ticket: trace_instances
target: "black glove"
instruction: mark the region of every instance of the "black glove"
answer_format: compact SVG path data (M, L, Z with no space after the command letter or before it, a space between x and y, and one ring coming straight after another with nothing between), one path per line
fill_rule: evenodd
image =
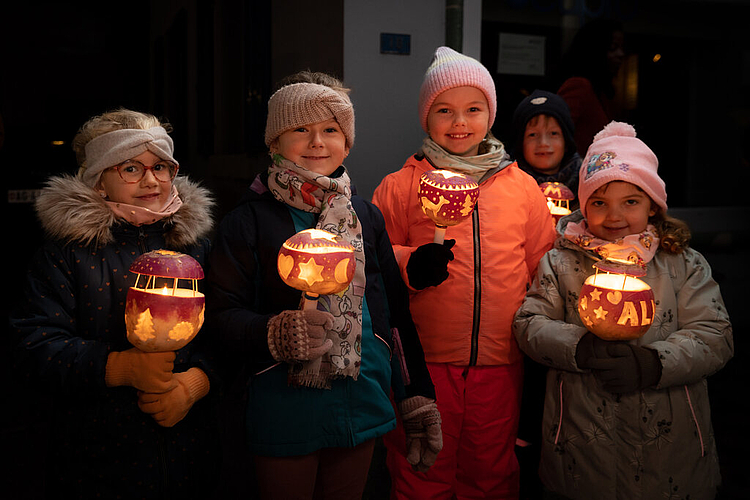
M428 243L417 248L411 255L407 264L406 268L410 286L416 289L420 290L430 286L436 286L446 280L449 274L447 268L448 262L454 259L454 254L450 249L455 245L455 239L445 240L443 244L433 243Z
M628 393L656 385L661 377L661 365L657 351L642 347L621 342L610 342L606 349L607 357L590 358L587 363L605 390L615 393Z
M610 342L601 339L591 332L587 332L580 340L577 347L575 357L576 363L579 368L592 368L589 364L589 360L597 358L608 358L607 347L610 343Z

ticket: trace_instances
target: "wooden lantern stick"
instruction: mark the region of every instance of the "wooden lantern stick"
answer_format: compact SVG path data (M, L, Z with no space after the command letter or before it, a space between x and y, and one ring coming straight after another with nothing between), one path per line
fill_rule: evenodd
M318 299L319 295L309 292L304 292L304 299L303 310L313 310L317 309Z
M444 226L436 225L433 242L436 243L440 244L444 244L444 240L446 231L448 226Z

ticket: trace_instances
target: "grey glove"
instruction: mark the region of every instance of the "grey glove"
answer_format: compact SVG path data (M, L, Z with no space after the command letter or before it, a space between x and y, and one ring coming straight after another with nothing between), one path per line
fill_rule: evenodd
M326 331L331 329L333 325L333 316L326 311L312 310L286 310L271 318L268 323L268 334L267 338L269 350L275 360L293 363L300 361L307 361L319 358L328 352L333 345L332 340L326 338Z
M426 472L435 462L438 454L443 446L441 419L435 400L421 396L414 396L401 401L398 405L406 436L407 462L412 465L413 469L420 472Z

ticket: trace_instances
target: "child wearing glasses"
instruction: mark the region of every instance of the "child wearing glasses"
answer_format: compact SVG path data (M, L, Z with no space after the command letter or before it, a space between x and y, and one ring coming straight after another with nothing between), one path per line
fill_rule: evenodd
M135 276L128 271L132 262L143 253L163 248L188 254L203 264L206 258L213 202L208 190L178 174L169 125L150 115L120 108L89 119L74 138L72 145L80 166L77 176L63 175L49 179L36 202L36 211L48 239L32 259L25 286L27 300L11 314L15 366L28 378L30 390L47 392L51 397L49 456L46 463L46 493L61 498L120 497L124 498L203 497L211 494L217 476L218 436L210 394L214 377L199 334L189 345L175 352L142 352L127 343L124 318L125 298Z

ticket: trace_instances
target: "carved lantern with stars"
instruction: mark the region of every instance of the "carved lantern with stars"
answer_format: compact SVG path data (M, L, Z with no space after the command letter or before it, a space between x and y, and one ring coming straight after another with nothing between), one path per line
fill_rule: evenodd
M203 269L195 259L185 254L167 250L157 250L143 254L131 264L129 271L136 274L136 282L128 291L126 301L125 318L128 341L142 351L153 352L173 351L181 348L193 339L202 326L204 319L205 297L198 289L197 281L204 277Z
M562 217L571 213L569 205L570 201L575 199L575 194L565 184L558 182L545 182L538 185L547 199L547 205L554 219L555 223Z
M354 254L354 247L339 236L321 229L307 229L297 233L285 241L278 254L277 267L280 278L288 285L305 293L305 309L316 309L318 296L338 293L347 289L354 276L356 265Z
M417 195L423 212L435 223L436 227L434 239L435 243L443 243L446 230L448 226L455 226L471 215L479 195L479 186L474 180L464 175L445 170L431 170L424 173L420 178Z
M646 274L645 269L638 265L607 260L595 263L596 273L587 278L581 289L578 305L579 314L584 326L590 331L604 340L627 340L640 338L649 328L653 322L655 311L654 295L650 286L638 278Z

